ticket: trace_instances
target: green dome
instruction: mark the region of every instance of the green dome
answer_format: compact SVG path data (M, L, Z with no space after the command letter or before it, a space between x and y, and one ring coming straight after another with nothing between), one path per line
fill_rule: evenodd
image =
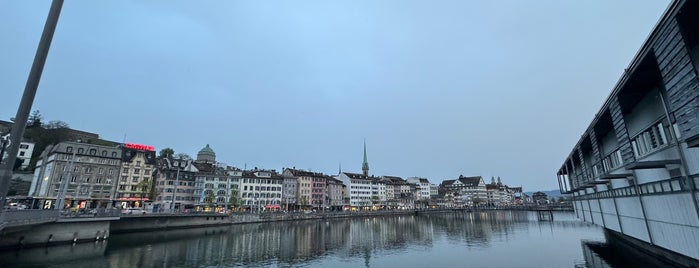
M216 153L210 148L209 144L207 144L204 148L199 151L199 154L205 153L214 154Z

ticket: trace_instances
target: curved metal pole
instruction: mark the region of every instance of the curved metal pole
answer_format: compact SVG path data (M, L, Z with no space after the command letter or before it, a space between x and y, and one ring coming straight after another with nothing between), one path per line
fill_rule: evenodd
M48 53L64 0L53 0L49 12L32 65L25 87L23 95L12 127L11 136L11 142L7 151L8 155L7 159L0 164L0 213L2 213L12 174L12 171L30 112L40 80Z

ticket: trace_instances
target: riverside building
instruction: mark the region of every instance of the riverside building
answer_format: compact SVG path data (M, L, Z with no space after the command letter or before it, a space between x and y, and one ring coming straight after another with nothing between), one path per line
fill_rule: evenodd
M63 198L65 202L65 208L73 207L86 208L104 208L114 205L115 186L121 166L121 158L122 150L116 147L74 142L63 142L48 146L41 155L36 167L29 194L39 203L34 205L38 208L50 209L55 207L57 198Z
M573 194L575 210L579 219L604 227L608 235L635 245L660 258L688 266L699 266L699 167L699 26L699 2L678 0L672 2L595 116L557 172L561 192ZM572 102L568 107L575 109Z
M154 210L166 212L171 211L173 212L193 209L198 197L194 195L196 175L199 171L194 165L194 161L190 159L168 158L158 159L158 167L156 175L156 185L155 189L157 196L154 206Z
M121 168L115 196L115 200L118 207L124 208L137 207L144 207L146 202L150 203L152 197L154 184L153 175L157 167L155 149L153 146L129 143L125 143L121 148Z

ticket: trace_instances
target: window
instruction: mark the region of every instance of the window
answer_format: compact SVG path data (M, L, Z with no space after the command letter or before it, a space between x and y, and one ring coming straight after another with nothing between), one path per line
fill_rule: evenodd
M107 156L107 151L102 150L104 151L102 151L102 156L105 157Z
M121 178L121 182L126 182L128 178L126 177L128 176L122 176Z
M116 152L112 152L112 157L117 157L117 153Z
M84 149L82 148L78 148L77 153L79 154L83 154L84 153Z
M67 154L68 153L72 153L73 152L73 148L70 146L69 145L66 149Z
M85 169L85 173L91 173L92 172L92 168L90 167L86 167Z
M128 173L129 172L129 168L123 168L122 171L122 173Z
M139 181L139 177L135 176L132 178L132 182L138 182Z
M24 150L23 152L22 150L20 153L19 151L19 156L24 156L25 154Z
M135 168L134 170L134 174L140 174L140 169L139 168Z
M80 168L78 167L74 167L74 172L79 172L80 170Z
M27 149L30 147L26 144L20 144L20 149Z
M97 150L95 149L90 149L89 152L90 155L96 155L97 154Z
M139 167L141 166L141 161L136 161L136 166L140 166Z
M118 189L121 190L125 190L126 189L126 185L120 185Z
M109 169L108 172L109 175L113 175L113 169Z
M669 144L668 134L669 128L666 128L661 122L656 125L652 126L636 136L631 142L632 146L635 156L639 157L647 155L655 151L660 148L664 147Z
M71 182L76 182L77 180L77 176L72 176L71 178Z
M132 186L131 187L131 191L137 191L137 187L139 186L134 186L136 185Z

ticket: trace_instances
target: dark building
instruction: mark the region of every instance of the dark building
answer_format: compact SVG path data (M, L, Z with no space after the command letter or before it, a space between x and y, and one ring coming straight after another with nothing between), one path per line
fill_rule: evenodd
M656 26L629 65L592 121L557 172L561 192L572 194L577 215L582 220L602 226L609 231L636 241L650 252L664 252L659 258L668 258L672 261L691 260L681 266L698 266L699 252L699 196L698 191L699 180L699 1L676 0L672 2ZM576 110L574 101L567 106Z

